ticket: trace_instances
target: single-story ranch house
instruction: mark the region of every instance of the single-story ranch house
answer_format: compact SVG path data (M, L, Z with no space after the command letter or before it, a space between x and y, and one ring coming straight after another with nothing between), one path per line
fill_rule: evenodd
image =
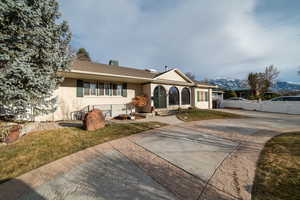
M65 77L64 81L54 94L58 98L58 102L57 110L52 114L35 119L41 121L49 120L54 121L81 118L83 113L94 108L98 108L105 111L106 117L114 117L122 113L134 112L147 113L154 113L181 108L185 108L194 107L202 109L212 109L212 89L217 87L202 83L195 82L189 78L182 72L178 69L172 69L162 72L158 72L154 70L144 70L118 66L118 62L110 62L108 65L95 63L88 61L83 61L77 60L73 62L70 72L64 72L63 75ZM134 97L145 95L148 99L148 104L141 108L128 108Z

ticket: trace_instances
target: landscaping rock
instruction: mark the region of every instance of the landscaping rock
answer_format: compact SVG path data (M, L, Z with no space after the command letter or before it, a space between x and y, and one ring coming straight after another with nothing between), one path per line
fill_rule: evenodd
M95 109L90 112L89 112L85 115L83 123L84 129L88 130L89 131L94 131L98 129L104 128L105 126L105 118L101 110Z
M5 143L10 143L14 142L19 139L21 126L17 126L19 125L15 126L14 126L9 129L9 131L8 135L5 139Z

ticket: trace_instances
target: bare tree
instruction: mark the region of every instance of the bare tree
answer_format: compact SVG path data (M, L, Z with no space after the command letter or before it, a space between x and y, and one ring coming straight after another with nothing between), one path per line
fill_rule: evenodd
M265 72L252 73L249 73L248 78L248 84L250 87L252 91L252 93L255 97L259 97L266 92L267 92L270 87L275 84L278 77L279 73L278 69L272 65L266 67Z
M196 79L195 75L193 73L189 72L185 73L185 75L193 81L197 80Z
M272 65L268 66L270 67L266 67L264 75L265 75L265 80L269 81L270 85L270 86L274 85L278 77L279 73L280 73L278 69Z

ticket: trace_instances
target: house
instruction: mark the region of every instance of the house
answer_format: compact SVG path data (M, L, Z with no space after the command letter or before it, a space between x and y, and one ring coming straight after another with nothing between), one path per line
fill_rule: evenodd
M62 73L65 79L61 86L53 93L58 99L57 110L52 114L40 117L36 119L40 121L49 120L63 120L72 119L83 111L87 111L96 108L109 112L109 117L113 117L123 112L128 112L128 106L134 97L142 95L146 95L148 99L148 104L142 108L130 108L130 112L134 111L144 113L149 113L167 110L174 110L180 108L185 108L194 107L202 109L212 109L212 89L217 87L211 85L194 82L178 69L171 69L160 73L153 70L144 70L119 66L117 62L109 62L109 65L77 60L73 63L70 71Z
M223 102L224 98L224 91L223 91L219 89L213 89L212 91L212 95L213 107L214 109L221 108L221 103Z

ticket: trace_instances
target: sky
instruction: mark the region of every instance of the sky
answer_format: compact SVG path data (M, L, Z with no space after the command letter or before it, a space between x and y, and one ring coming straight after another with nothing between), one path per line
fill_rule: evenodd
M262 72L266 66L275 65L280 71L280 80L300 82L300 77L296 74L300 67L300 0L294 0L86 0L82 1L76 0L59 0L62 18L68 21L73 35L72 44L73 48L86 48L94 61L107 64L110 59L119 60L120 65L144 69L149 68L163 71L165 66L172 68L178 68L184 72L192 72L199 80L223 77L246 79L248 72Z

